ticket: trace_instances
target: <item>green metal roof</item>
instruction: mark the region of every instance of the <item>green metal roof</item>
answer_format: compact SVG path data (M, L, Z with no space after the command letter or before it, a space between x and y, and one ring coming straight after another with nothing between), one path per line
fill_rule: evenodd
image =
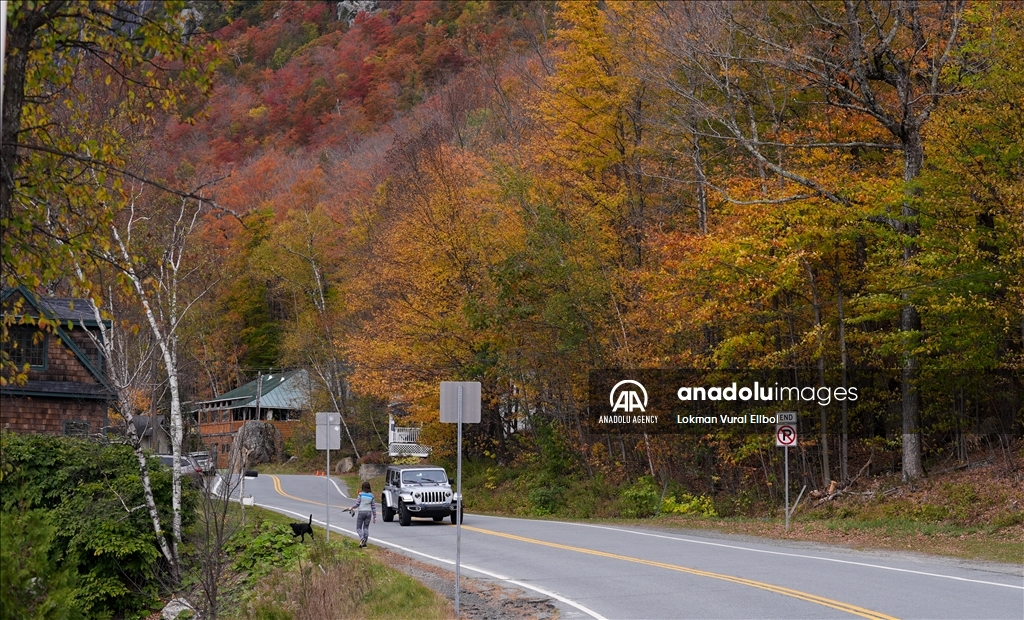
M294 370L277 373L271 373L262 377L262 386L260 386L260 408L303 410L307 409L309 401L309 389L308 376L305 370ZM229 409L255 407L259 380L257 379L210 400L197 403L201 407L213 407L219 409Z

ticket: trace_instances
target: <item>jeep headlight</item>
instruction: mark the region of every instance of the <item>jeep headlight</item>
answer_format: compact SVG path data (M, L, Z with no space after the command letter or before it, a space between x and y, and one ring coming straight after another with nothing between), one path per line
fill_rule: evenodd
M412 503L414 502L413 495L410 493L404 493L400 495L401 502L402 501L408 503Z

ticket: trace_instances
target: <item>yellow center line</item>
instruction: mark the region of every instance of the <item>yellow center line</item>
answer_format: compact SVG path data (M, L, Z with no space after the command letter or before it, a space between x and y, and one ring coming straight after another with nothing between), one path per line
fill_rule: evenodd
M556 543L463 525L463 529L529 543L570 551L636 563L735 583L761 589L832 608L858 616L874 620L898 620L892 616L860 607L808 593L758 581L649 560Z
M274 488L277 493L283 496L297 501L324 507L325 502L318 502L309 500L291 495L283 491L280 480L276 475L269 475L273 482ZM336 508L348 509L349 506L332 505L330 506Z

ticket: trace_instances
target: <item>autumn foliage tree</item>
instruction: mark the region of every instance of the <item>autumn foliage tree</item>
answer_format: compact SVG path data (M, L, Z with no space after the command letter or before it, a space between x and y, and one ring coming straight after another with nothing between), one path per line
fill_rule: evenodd
M187 357L200 368L186 383L198 399L226 391L272 367L303 367L318 379L318 402L347 413L353 455L379 446L382 403L403 401L442 456L452 444L447 428L434 425L439 380L479 380L485 385L484 423L468 432L469 454L517 464L536 451L549 479L567 475L624 482L645 473L710 493L739 493L752 482L773 502L772 470L781 464L761 440L741 437L651 437L588 433L587 373L597 368L806 369L819 381L847 381L858 367L890 372L900 392L900 412L809 409L801 419L814 422L801 456L800 477L814 487L849 483L880 438L898 448L905 478L919 477L927 460L968 432L947 401L921 400L923 390L942 391L941 372L965 368L1018 369L1022 351L1019 134L1013 103L1019 98L1020 9L1018 5L953 1L852 0L843 3L513 2L382 2L357 14L340 16L324 2L250 3L210 6L202 22L222 43L209 53L216 72L212 98L194 100L195 125L167 116L154 125L151 162L178 184L218 178L196 240L224 273L187 326ZM372 416L352 414L358 397L373 398Z

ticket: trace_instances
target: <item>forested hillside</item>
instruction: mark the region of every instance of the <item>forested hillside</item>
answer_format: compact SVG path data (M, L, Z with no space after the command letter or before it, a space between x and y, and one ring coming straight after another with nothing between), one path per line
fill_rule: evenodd
M513 1L309 2L189 2L193 45L210 82L194 81L131 136L124 166L179 192L170 194L129 177L106 198L119 240L104 239L81 269L37 273L39 286L92 291L126 327L153 325L137 298L147 289L177 331L176 368L184 402L211 398L274 368L306 368L317 381L316 409L343 411L360 452L384 450L387 403L402 401L440 460L452 455L455 429L437 423L438 382L446 379L483 382L484 421L467 430L467 455L501 464L542 466L541 486L568 475L624 484L646 474L705 495L750 493L767 500L781 465L768 436L597 435L585 429L588 372L603 368L893 369L899 406L847 419L833 407L801 440L798 475L813 489L848 480L867 462L917 478L932 464L960 462L971 448L1007 444L1022 433L1021 372L1024 368L1024 66L1024 9L1014 2L539 2ZM968 393L984 392L1000 377L996 411L932 397L950 376L967 377ZM171 398L158 385L170 372L151 360L151 376L131 391L138 411ZM135 258L139 288L108 268Z

